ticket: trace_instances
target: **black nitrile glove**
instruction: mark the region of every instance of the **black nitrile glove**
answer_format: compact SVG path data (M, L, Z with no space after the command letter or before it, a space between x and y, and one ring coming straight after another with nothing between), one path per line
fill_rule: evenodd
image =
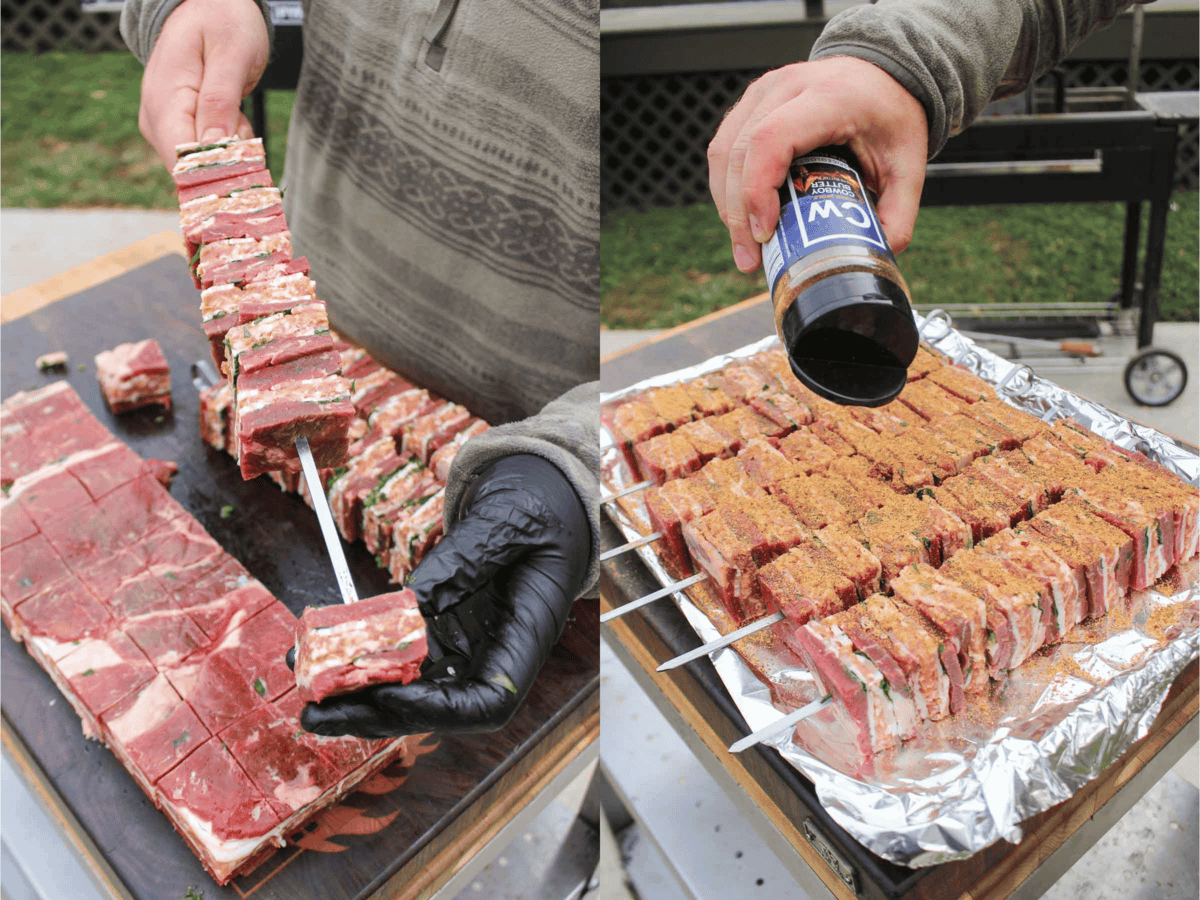
M416 592L428 629L431 662L418 680L405 685L380 685L306 705L301 720L304 729L323 735L352 734L369 739L427 732L481 732L502 728L520 705L561 633L586 574L592 546L588 516L575 490L557 467L538 456L522 454L500 459L482 470L465 492L459 520L410 575L405 585Z

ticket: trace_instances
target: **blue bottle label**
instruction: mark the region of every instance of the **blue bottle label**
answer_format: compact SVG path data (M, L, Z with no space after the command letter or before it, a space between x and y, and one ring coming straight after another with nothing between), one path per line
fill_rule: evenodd
M762 249L764 269L772 295L780 277L795 262L818 250L838 243L855 242L872 246L894 261L873 206L857 172L844 161L835 157L815 154L796 158L789 167L789 176L780 190L780 217L774 233Z

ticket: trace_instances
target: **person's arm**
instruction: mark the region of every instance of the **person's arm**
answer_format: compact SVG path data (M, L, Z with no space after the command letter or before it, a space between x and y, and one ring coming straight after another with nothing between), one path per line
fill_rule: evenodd
M416 568L405 584L417 594L436 653L454 661L455 672L447 672L444 660L423 677L406 685L384 684L305 706L301 719L303 727L318 734L386 737L430 731L463 733L501 728L521 704L566 624L574 600L594 590L599 570L599 503L598 384L592 383L573 389L530 418L494 428L466 443L455 458L446 490L445 535Z
M181 143L212 140L234 134L243 138L252 137L252 128L239 106L257 83L267 65L270 49L270 23L267 8L251 0L127 0L122 9L120 24L121 35L136 57L145 64L139 113L139 128L169 170L175 162L174 148Z
M754 271L761 262L759 243L771 235L778 215L777 190L793 157L824 144L848 144L864 166L866 179L878 191L880 221L896 253L909 244L917 213L926 159L936 155L949 137L965 128L992 99L1017 92L1063 59L1074 46L1132 4L1130 0L1009 0L1005 2L963 3L956 0L883 0L843 11L830 20L810 53L810 61L771 71L750 86L722 124L709 148L711 189L719 211L731 234L735 259L741 271Z

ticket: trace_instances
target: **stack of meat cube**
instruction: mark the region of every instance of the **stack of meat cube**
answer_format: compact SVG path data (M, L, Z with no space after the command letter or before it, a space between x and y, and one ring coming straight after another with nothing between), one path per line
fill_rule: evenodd
M302 700L284 658L295 639L298 619L211 538L161 485L150 467L95 419L64 380L35 392L17 394L0 405L0 435L3 441L0 511L0 611L15 640L21 640L79 714L86 734L107 744L153 803L163 811L219 885L255 867L322 808L340 798L402 751L405 742L316 737L299 727ZM418 667L425 645L416 635L404 661Z
M337 529L347 542L362 540L395 584L400 584L442 535L445 483L455 455L467 441L490 427L464 408L417 386L383 366L359 348L335 337L333 346L349 384L354 413L348 432L351 441L345 463L320 470ZM201 394L201 430L206 443L233 453L233 394L227 385L219 385ZM307 485L293 473L273 472L269 474L284 490L300 493L308 503Z
M1050 425L1001 401L987 383L923 347L909 371L909 384L894 402L872 409L835 406L809 392L793 377L782 349L773 348L696 379L635 394L601 411L632 479L653 481L642 497L659 558L673 578L703 571L709 578L695 590L716 597L734 626L780 611L785 618L773 628L779 643L807 665L866 755L914 736L921 721L943 718L1047 645L1061 640L1086 618L1102 616L1131 590L1150 587L1173 565L1194 556L1200 546L1197 490L1141 455L1122 450L1067 419Z
M272 184L261 140L228 138L209 144L181 144L172 174L179 191L181 227L188 246L189 265L201 294L202 321L215 360L231 386L230 446L238 460L244 479L279 470L298 472L300 465L294 441L306 437L318 466L331 467L345 460L354 413L348 381L342 376L340 356L334 349L324 303L318 299L304 257L294 258L279 191Z

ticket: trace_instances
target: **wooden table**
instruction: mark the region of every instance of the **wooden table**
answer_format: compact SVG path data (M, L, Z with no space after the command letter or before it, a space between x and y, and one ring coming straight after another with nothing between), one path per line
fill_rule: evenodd
M917 871L893 865L867 851L833 821L817 802L813 786L774 750L760 746L734 756L726 748L750 730L707 658L660 674L655 668L661 663L701 643L674 603L653 603L605 624L604 636L629 671L800 884L813 897L991 900L1038 897L1092 846L1200 737L1198 665L1192 662L1174 683L1150 733L1071 799L1021 824L1026 837L1017 846L1002 841L967 859ZM763 295L602 358L602 388L609 392L750 344L768 335L773 327L769 299ZM649 593L660 585L635 554L624 554L604 564L601 583L602 608L608 609ZM607 549L626 539L607 521L602 539Z
M500 850L513 822L524 821L597 756L599 723L598 602L584 600L521 709L505 729L486 735L428 737L338 805L322 813L255 872L221 889L211 880L171 826L106 748L82 737L79 719L31 656L6 633L0 639L4 750L98 884L112 897L157 900L180 897L194 884L208 898L426 898L444 886L461 887L461 874ZM190 363L209 354L198 320L198 295L187 272L180 238L168 232L2 299L0 391L4 396L66 377L98 418L142 456L176 460L180 470L170 493L292 611L339 596L315 516L298 498L285 495L263 478L243 483L232 458L204 446L198 434L198 400L189 376ZM103 405L95 378L93 355L117 343L157 337L171 365L174 409L166 416L153 411L114 418ZM346 553L361 595L383 592L387 580L360 543ZM71 363L66 375L46 376L33 363L38 354L67 349Z

